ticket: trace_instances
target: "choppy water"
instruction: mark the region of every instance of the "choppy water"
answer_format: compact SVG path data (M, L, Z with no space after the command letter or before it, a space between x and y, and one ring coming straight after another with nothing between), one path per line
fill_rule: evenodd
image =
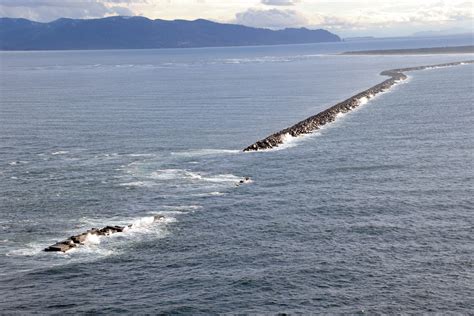
M291 142L279 150L244 154L240 150L256 140L292 124L382 80L380 70L469 59L473 55L415 56L338 56L322 54L358 48L357 43L273 47L152 51L1 53L0 164L0 311L27 313L230 313L287 312L366 313L473 312L474 199L473 65L409 72L410 79L314 134ZM90 227L136 223L132 231L90 241L88 245L64 254L43 253L40 249ZM413 47L413 42L396 41L373 44L370 48ZM150 215L165 214L166 221L151 224ZM254 181L241 187L234 184L247 175Z

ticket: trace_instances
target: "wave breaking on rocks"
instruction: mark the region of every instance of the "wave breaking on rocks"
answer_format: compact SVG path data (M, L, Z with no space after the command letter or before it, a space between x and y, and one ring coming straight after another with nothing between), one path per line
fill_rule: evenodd
M381 72L380 75L391 77L390 78L339 103L319 113L271 135L264 139L258 141L242 150L243 152L265 150L275 148L282 144L290 137L297 137L305 134L309 134L317 130L322 126L334 121L339 114L345 113L350 111L365 103L376 95L386 91L399 82L407 79L405 72L444 67L448 67L474 63L474 60L455 62L441 64L420 66L387 70Z
M100 229L97 228L93 228L81 234L72 236L67 239L63 241L58 242L44 249L45 252L66 252L81 245L85 244L92 239L93 240L101 236L109 236L118 233L122 233L133 227L136 224L130 224L126 226L106 226ZM154 215L150 221L153 222L158 221L164 219L164 216L160 215Z

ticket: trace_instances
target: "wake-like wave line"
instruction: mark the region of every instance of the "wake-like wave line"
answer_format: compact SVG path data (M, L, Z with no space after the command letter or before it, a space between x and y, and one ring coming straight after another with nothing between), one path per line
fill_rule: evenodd
M289 138L311 133L322 126L334 121L339 114L348 112L365 103L376 95L388 90L398 82L408 79L404 72L436 68L454 66L474 63L474 60L454 62L449 63L403 68L381 71L380 75L391 77L390 78L339 103L331 107L292 126L275 133L262 140L258 141L244 149L245 152L263 150L274 148L282 144Z

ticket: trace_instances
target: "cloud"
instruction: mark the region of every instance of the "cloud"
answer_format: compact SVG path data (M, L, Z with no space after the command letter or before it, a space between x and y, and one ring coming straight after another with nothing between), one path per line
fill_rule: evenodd
M342 15L328 15L312 14L310 24L316 26L332 29L359 30L397 28L410 26L414 27L446 25L450 23L461 22L472 22L474 15L473 11L467 8L464 4L459 6L447 6L442 3L438 3L430 6L419 6L415 8L408 8L403 12L395 10L388 10L370 9L357 11Z
M135 14L127 7L119 4L134 2L144 0L64 0L60 1L54 0L0 0L0 16L5 17L20 17L38 21L50 21L61 17L74 18L99 18L107 16L120 15L133 15Z
M301 1L299 0L261 0L261 3L265 5L276 6L291 6L296 4Z
M425 0L421 1L405 0L390 1L368 0L361 1L345 0L304 1L300 0L241 0L237 1L207 0L0 0L0 16L26 18L38 21L50 21L61 17L78 18L98 18L117 15L141 15L151 18L174 19L191 19L203 18L215 21L228 22L275 29L289 27L325 28L337 33L373 35L385 34L398 35L401 31L406 34L429 29L437 30L451 28L461 28L471 30L474 20L474 11L470 0Z
M267 10L251 9L236 14L235 19L231 22L235 23L253 27L259 27L277 29L291 27L300 27L308 24L308 20L305 16L298 12L293 10L285 10L273 9Z

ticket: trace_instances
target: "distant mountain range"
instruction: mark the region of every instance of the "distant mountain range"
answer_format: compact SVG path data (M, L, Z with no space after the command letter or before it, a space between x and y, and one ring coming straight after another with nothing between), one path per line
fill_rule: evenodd
M341 41L340 37L323 29L311 30L304 28L290 28L282 30L273 30L249 27L231 24L223 24L201 19L193 21L179 20L170 21L164 20L152 20L142 17L111 17L99 19L69 19L63 18L47 23L36 22L24 19L8 18L0 18L0 50L44 50L129 49L162 48L208 47L292 44L328 42L336 42Z

